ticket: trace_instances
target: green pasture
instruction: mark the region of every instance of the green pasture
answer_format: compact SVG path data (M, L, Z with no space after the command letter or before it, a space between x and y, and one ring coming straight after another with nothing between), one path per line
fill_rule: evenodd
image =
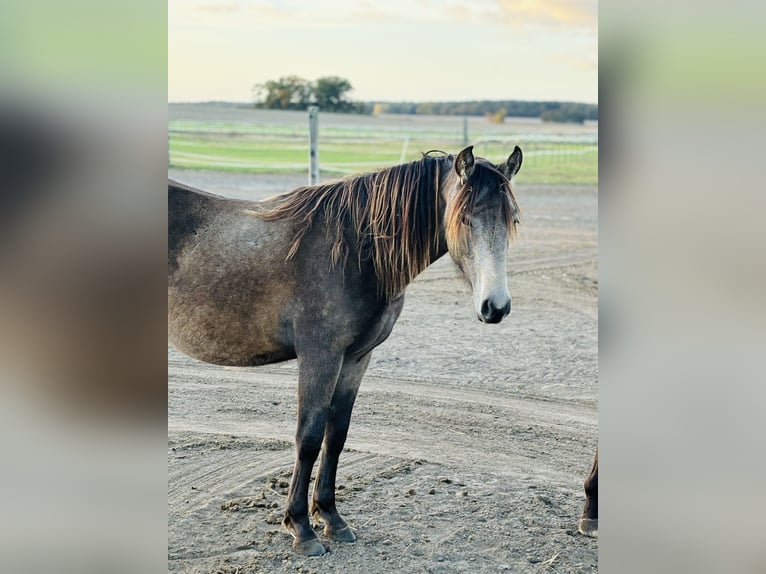
M290 126L269 126L247 129L240 125L174 122L169 131L169 166L195 169L260 173L306 172L308 163L308 139L306 131ZM462 148L462 134L419 131L410 135L382 130L344 129L320 129L319 142L320 169L324 175L342 175L372 170L400 163L404 151L404 161L418 160L422 152L435 149L453 153ZM536 138L529 141L511 140L522 147L524 154L524 167L516 179L521 183L568 184L596 185L598 177L598 149L595 143L551 141ZM475 140L475 153L496 162L504 160L512 149L512 143L493 141L482 141L480 134Z

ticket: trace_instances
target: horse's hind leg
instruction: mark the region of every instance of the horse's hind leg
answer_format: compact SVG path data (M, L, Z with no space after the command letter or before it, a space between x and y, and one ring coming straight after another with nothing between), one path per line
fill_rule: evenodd
M298 424L296 435L296 461L288 495L287 510L282 524L294 537L293 548L300 554L311 556L318 556L325 553L325 548L319 541L309 522L308 507L308 490L313 466L320 451L330 408L331 401L342 363L342 355L312 353L304 356L299 355Z
M584 486L586 494L586 501L582 515L579 521L578 528L579 532L587 536L598 537L598 450L597 450L591 472L585 482Z
M325 524L324 533L333 539L348 542L356 541L356 535L339 514L336 508L335 491L338 461L346 440L353 406L361 381L369 363L371 352L360 358L346 358L343 365L332 399L330 411L326 425L319 468L314 488L311 509L312 515Z

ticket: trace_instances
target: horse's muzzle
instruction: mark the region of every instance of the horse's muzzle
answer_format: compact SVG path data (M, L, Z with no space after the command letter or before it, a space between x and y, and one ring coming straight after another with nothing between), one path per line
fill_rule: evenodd
M478 315L478 319L483 322L493 324L498 323L510 313L511 307L510 298L503 307L496 307L492 301L486 299L482 304L481 311Z

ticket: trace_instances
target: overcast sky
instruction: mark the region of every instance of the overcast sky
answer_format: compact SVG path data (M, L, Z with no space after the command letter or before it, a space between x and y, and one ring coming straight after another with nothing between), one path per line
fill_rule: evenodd
M563 100L598 103L598 25L596 0L168 0L168 101L214 100L249 101L253 84L292 74L311 80L333 74L346 78L353 84L352 100L389 101L465 100L484 99Z

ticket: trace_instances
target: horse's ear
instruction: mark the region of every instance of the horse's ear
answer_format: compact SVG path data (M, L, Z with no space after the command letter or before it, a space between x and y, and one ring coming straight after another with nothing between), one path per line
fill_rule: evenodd
M475 160L472 152L473 146L469 146L459 152L454 163L454 167L456 172L459 176L462 183L465 184L472 175L474 168Z
M500 166L500 169L509 180L513 178L519 171L522 164L522 150L516 145L513 151L508 158L505 163Z

